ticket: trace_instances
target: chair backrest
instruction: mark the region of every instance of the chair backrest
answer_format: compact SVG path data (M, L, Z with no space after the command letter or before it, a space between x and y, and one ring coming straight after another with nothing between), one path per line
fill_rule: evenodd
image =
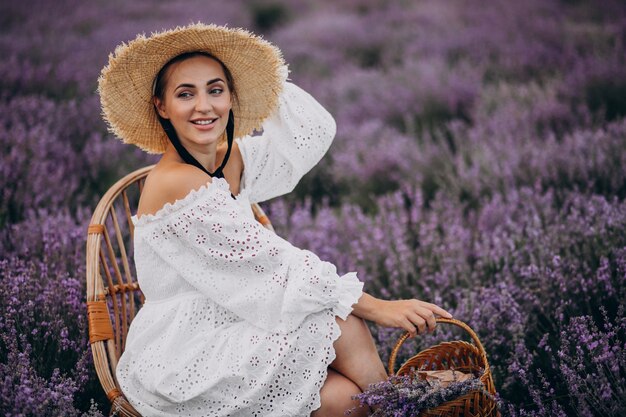
M145 179L155 165L151 165L137 170L127 175L114 184L105 194L96 206L88 228L86 251L87 306L88 312L89 336L96 371L101 384L112 405L112 412L116 411L118 415L140 417L139 413L132 407L123 394L115 377L115 370L119 359L124 350L128 328L144 301L144 297L137 282L134 268L132 247L134 228L131 217L136 212ZM257 220L267 228L273 230L271 223L258 204L253 204L252 208Z

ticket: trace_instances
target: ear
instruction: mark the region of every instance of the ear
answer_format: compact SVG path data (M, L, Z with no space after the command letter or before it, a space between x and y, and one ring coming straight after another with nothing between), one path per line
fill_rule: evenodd
M153 102L156 109L158 113L161 117L165 119L169 119L168 115L166 110L164 101L155 96L154 98L153 96Z

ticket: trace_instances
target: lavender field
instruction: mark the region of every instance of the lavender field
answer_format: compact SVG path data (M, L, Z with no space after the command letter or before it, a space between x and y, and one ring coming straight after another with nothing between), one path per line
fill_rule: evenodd
M626 4L621 0L490 0L344 0L232 0L40 1L4 1L0 6L0 142L0 416L107 416L109 405L96 377L88 344L85 287L85 238L90 215L100 197L120 176L157 160L111 137L101 119L96 86L98 73L117 44L145 33L197 21L245 27L263 35L283 49L294 82L306 89L330 110L338 122L338 134L326 158L305 177L293 194L263 204L280 235L336 264L341 272L357 270L369 293L386 298L416 297L439 303L476 330L487 350L505 416L625 416L626 404ZM416 339L402 350L402 359L437 342L463 336L442 325L436 335ZM401 331L371 327L385 361Z

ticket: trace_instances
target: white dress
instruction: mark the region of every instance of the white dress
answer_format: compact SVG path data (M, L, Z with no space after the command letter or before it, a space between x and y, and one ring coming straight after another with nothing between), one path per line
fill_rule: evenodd
M335 124L329 113L307 93L287 82L280 98L278 111L264 123L262 135L238 140L244 163L240 194L233 200L225 178L216 179L172 204L167 204L154 215L133 216L135 259L138 281L147 300L129 328L125 349L116 367L116 378L129 401L143 416L307 416L320 406L319 391L327 375L327 367L335 358L333 343L341 334L334 317L346 319L362 293L363 285L353 272L340 277L332 264L322 261L312 252L295 247L255 221L250 205L291 191L302 176L316 164L327 150L335 134Z

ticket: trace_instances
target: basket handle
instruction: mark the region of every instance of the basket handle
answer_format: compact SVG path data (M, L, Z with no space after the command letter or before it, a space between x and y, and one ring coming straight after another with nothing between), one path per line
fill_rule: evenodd
M476 333L464 322L454 319L440 318L435 319L437 323L451 324L461 328L469 334L472 340L479 350L487 371L489 367L489 365L487 361L486 352ZM407 331L396 343L391 353L388 364L388 372L389 376L394 375L395 361L399 350L402 345L411 334Z

